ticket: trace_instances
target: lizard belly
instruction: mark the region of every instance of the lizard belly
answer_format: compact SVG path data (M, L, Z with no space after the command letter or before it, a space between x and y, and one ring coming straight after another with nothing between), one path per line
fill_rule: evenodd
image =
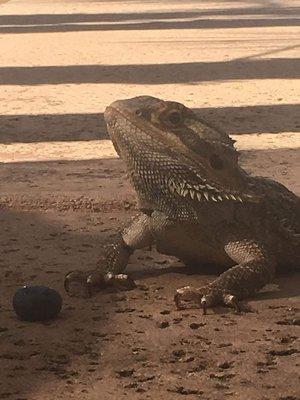
M234 264L232 260L226 255L224 248L217 238L205 231L201 225L185 223L174 224L167 226L162 230L153 228L151 231L155 239L157 252L164 254L175 256L181 260L186 264L192 265L199 264L205 265L210 264L226 267L226 268Z

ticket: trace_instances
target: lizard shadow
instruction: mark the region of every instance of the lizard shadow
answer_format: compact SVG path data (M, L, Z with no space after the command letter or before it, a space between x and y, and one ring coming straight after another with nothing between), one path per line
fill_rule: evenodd
M205 278L212 280L226 270L218 265L206 265L199 266L183 265L175 262L175 263L168 267L156 268L147 268L143 270L135 270L131 273L132 279L146 280L150 278L158 277L166 275L173 274L188 276L197 276ZM262 290L255 294L251 299L257 301L273 299L280 299L300 296L300 271L290 270L284 272L278 273L273 283L266 285Z
M283 273L277 275L276 278L272 284L268 285L254 296L256 300L278 299L283 298L295 297L300 296L300 275L299 271L291 271L293 270Z

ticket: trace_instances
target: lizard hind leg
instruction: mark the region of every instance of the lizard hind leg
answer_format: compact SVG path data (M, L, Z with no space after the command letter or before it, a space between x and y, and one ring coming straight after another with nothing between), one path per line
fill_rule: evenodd
M253 311L248 307L244 307L239 301L252 295L272 280L274 276L276 263L261 244L251 240L240 240L238 241L230 241L225 246L225 251L237 264L223 273L211 283L203 287L198 289L187 287L177 290L175 297L175 305L182 308L182 301L197 299L198 304L202 307L205 313L207 308L219 305L225 305L234 308L237 312L244 311Z

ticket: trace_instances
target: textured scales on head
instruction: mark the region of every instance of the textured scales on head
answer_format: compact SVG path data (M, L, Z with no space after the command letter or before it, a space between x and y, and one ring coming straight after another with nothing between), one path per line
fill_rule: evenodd
M118 101L111 104L105 111L105 118L109 133L117 151L126 164L140 201L140 207L146 209L152 209L154 204L156 209L166 212L171 211L177 215L197 215L199 205L223 203L229 202L258 201L257 197L253 195L248 187L248 175L238 166L238 154L233 145L234 141L225 133L210 126L196 116L194 112L178 102L165 101L149 96L142 96L131 99Z

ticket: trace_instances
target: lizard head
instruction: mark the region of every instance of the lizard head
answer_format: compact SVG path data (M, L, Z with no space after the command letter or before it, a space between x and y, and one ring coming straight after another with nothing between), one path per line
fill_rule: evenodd
M171 193L191 199L195 199L206 201L215 201L232 200L241 201L248 195L244 193L246 182L246 173L238 166L238 153L233 146L234 142L227 134L211 126L199 118L192 110L177 102L165 101L149 96L142 96L130 99L117 101L108 106L104 115L109 133L117 152L125 162L139 196L145 199L151 195L153 201L153 191L157 199L162 196L167 197Z

